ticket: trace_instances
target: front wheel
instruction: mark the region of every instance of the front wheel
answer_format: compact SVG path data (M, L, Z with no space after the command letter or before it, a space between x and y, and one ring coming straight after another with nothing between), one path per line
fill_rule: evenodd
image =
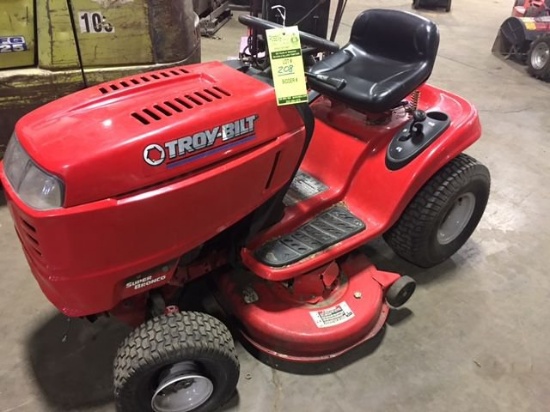
M484 212L490 192L490 174L487 168L468 155L462 154L452 160L432 177L413 199L395 225L384 234L384 238L397 255L420 267L432 267L446 260L462 247L476 228Z
M239 375L239 366L232 337L226 326L218 320L209 315L197 312L182 312L169 315L162 315L148 321L136 329L128 336L119 349L114 363L114 382L116 407L118 412L206 412L215 411L229 399L235 390Z

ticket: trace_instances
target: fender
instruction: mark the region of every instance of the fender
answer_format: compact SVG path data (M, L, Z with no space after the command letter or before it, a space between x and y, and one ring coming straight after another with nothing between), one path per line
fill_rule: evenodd
M259 276L272 281L280 281L296 277L331 261L380 236L396 222L415 195L436 172L480 138L481 128L477 111L469 102L455 95L425 84L419 89L422 97L419 108L428 111L438 111L446 113L452 119L449 127L410 163L397 170L390 170L386 163L387 149L395 135L401 131L410 118L404 115L395 115L387 125L367 124L364 114L331 102L328 98L321 97L311 106L316 118L315 132L307 154L300 169L327 185L327 190L286 209L284 218L248 244L241 255L246 266ZM263 243L293 231L318 214L338 203L342 203L357 217L365 223L366 228L358 234L324 250L322 255L300 261L289 266L278 268L269 267L257 261L253 256L253 251Z

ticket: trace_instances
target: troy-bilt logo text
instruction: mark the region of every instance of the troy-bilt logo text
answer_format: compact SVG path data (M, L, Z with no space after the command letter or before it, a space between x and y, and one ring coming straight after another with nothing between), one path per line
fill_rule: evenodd
M157 144L150 144L144 149L143 156L146 163L152 166L159 166L166 162L168 164L178 162L183 158L189 158L200 153L206 152L212 149L217 140L221 139L223 146L226 143L240 141L246 136L252 136L255 130L255 122L258 117L257 115L252 115L230 123L215 127L211 129L199 132L193 135L184 137L164 143L163 145Z

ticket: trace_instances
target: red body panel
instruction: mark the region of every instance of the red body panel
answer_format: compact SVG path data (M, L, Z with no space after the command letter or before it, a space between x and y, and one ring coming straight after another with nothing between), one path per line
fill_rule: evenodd
M445 112L452 120L448 129L420 155L405 167L395 171L389 170L385 163L387 148L391 140L408 119L394 115L393 121L384 126L371 126L366 124L364 115L348 108L332 108L330 100L322 98L312 106L317 119L315 133L301 168L330 187L327 191L288 208L282 221L253 241L242 253L243 261L254 273L268 280L279 281L293 278L321 266L379 236L392 226L416 193L438 170L477 140L482 133L476 109L462 98L424 84L420 89L421 93L420 109ZM365 230L335 245L319 254L310 257L290 266L279 268L272 268L257 261L253 255L255 248L269 240L290 232L303 224L320 211L328 208L338 202L344 202L353 214L360 218L367 226Z
M16 126L16 132L29 155L45 170L60 177L66 187L65 208L143 190L153 185L191 173L243 152L300 128L303 124L293 107L277 108L273 89L267 85L220 63L214 62L152 73L142 76L135 76L83 90L46 105L25 116ZM257 115L254 138L243 141L226 143L218 138L213 147L221 146L215 155L200 156L207 148L185 155L185 163L171 162L167 152L164 164L153 167L143 160L144 149L153 144L160 145L247 117ZM150 124L144 124L132 115L137 114ZM133 80L141 82L134 85Z
M258 208L291 178L303 149L305 134L302 118L294 107L277 108L273 88L216 62L201 67L208 72L207 79L232 94L216 102L207 103L212 109L189 109L190 116L183 111L161 120L165 126L142 124L130 115L137 107L152 106L172 95L202 86L203 75L189 74L166 79L166 83L152 89L145 85L102 96L96 87L62 99L33 112L19 122L16 130L21 144L41 167L59 176L66 185L65 207L48 211L37 211L25 205L14 192L0 168L0 173L16 228L32 270L46 296L64 313L71 316L81 316L108 311L129 295L140 293L170 281L173 270L169 271L163 281L138 290L125 287L128 278L175 259L202 244ZM213 148L195 160L172 169L164 164L152 166L144 162L143 149L152 142L161 143L251 115L257 116L253 138L237 146L217 141ZM101 125L105 123L104 111L112 114L111 130L108 134ZM73 121L82 124L80 135L76 136ZM187 71L199 70L197 66L190 66ZM78 101L88 101L74 109ZM80 147L78 157L71 154Z

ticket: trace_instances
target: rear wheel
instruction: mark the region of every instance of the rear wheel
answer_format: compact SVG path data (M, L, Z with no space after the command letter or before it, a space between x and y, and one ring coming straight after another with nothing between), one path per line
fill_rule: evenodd
M434 175L413 199L395 225L384 234L385 240L399 256L421 267L432 267L446 260L462 247L474 231L482 216L488 200L490 188L490 175L487 168L468 155L461 154L450 162Z
M550 80L550 35L545 35L538 38L532 42L528 55L527 64L528 72L535 77L546 81Z
M197 312L182 312L169 315L162 315L148 321L136 329L128 336L119 349L115 360L114 375L115 399L118 412L208 412L216 410L229 399L235 390L239 375L239 366L231 334L223 323L209 315Z
M420 0L413 0L412 4L412 8L416 10L417 9L420 7Z
M450 12L452 7L452 0L448 0L447 6L446 6L445 10L446 12Z

